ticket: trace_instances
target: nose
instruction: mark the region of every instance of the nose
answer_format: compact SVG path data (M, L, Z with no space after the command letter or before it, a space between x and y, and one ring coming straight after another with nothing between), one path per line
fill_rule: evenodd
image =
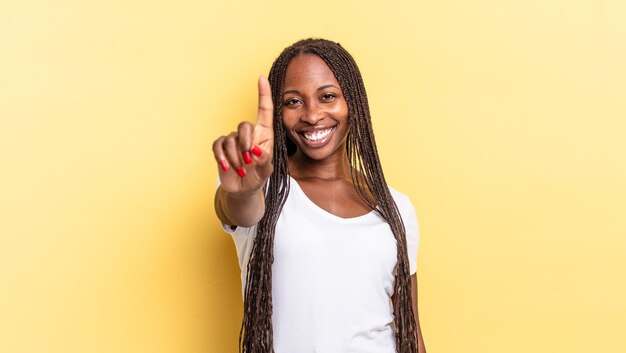
M318 122L323 119L324 115L322 108L318 102L314 101L305 105L305 107L302 117L301 115L301 120L309 123L310 124L314 125Z

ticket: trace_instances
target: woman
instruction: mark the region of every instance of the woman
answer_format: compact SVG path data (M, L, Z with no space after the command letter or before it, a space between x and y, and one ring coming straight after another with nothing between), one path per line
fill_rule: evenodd
M388 187L385 181L374 140L366 94L359 70L351 55L337 43L320 39L301 40L285 49L272 66L268 79L259 78L259 102L257 124L242 122L236 131L215 141L212 148L218 165L220 182L215 199L216 214L235 241L242 271L244 289L244 316L239 348L246 353L378 352L425 353L417 312L416 258L418 237L417 221L412 205L406 196Z

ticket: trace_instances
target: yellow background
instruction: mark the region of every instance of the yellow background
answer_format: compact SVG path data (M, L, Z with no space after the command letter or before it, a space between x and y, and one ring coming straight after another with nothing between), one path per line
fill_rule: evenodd
M0 351L10 353L235 352L242 310L238 267L232 240L220 230L212 206L217 169L211 154L211 141L235 128L238 120L255 120L256 82L284 47L301 38L318 35L339 41L352 53L361 67L369 95L381 157L389 183L412 198L421 222L419 272L422 325L429 353L625 352L626 306L626 64L626 2L619 0L488 1L222 1L66 1L3 1L0 13Z

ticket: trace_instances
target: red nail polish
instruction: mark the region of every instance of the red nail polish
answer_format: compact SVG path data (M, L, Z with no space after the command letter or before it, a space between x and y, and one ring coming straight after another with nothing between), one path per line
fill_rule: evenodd
M242 168L236 168L236 170L237 174L241 177L244 177L246 174L245 170Z
M252 150L251 151L255 156L260 157L262 155L262 151L258 146L254 146Z
M248 164L252 163L252 160L251 156L249 152L244 152L243 154L243 158L245 163Z
M223 171L226 171L230 168L229 167L226 161L225 160L221 160L219 163L221 168L222 168Z

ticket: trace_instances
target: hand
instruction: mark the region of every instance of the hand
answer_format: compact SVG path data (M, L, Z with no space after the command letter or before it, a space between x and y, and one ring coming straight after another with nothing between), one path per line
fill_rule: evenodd
M243 195L250 194L260 191L269 177L273 172L272 158L274 141L273 122L273 105L270 86L268 80L261 75L258 82L259 99L258 104L258 115L256 125L246 122L239 123L237 131L220 137L213 143L213 152L218 165L218 169L221 187L224 191Z

